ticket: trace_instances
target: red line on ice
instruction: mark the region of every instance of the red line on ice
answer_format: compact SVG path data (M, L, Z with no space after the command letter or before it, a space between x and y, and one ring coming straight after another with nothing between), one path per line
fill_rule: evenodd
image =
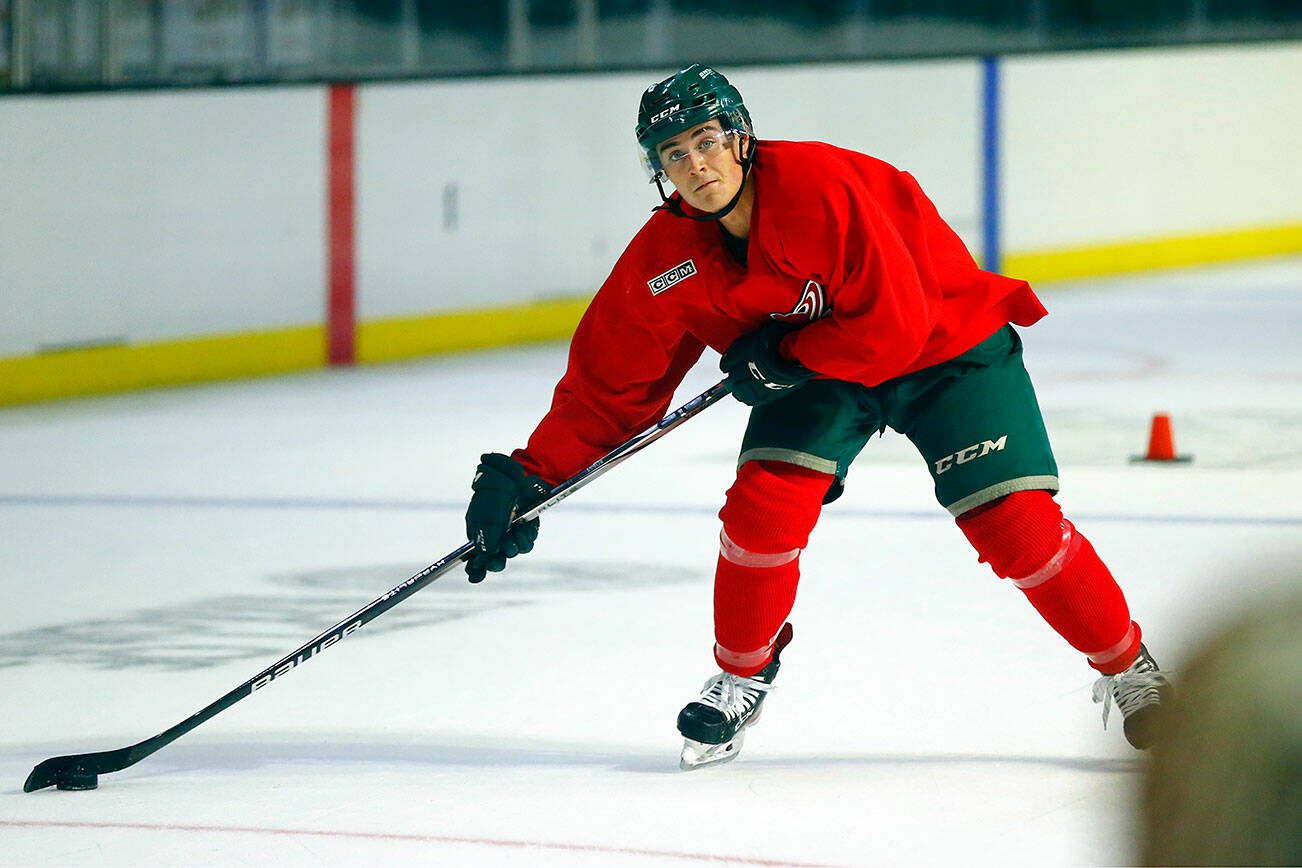
M718 856L661 850L617 847L598 845L450 836L395 833L181 824L31 820L0 820L0 827L21 828L53 828L249 834L402 841L473 845L527 849L535 849L616 854L716 863L767 866L795 866L799 868L827 868L823 863L810 863L731 856Z

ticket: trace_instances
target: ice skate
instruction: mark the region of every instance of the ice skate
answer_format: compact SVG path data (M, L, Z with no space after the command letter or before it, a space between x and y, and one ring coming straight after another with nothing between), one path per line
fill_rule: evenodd
M691 770L732 760L739 754L747 728L757 721L765 698L779 669L779 655L792 638L793 630L789 623L784 625L775 642L773 658L764 669L749 678L721 672L707 680L698 699L688 704L679 714L677 726L685 741L680 761L680 769Z
M1118 674L1099 678L1093 686L1093 702L1103 702L1103 721L1106 729L1111 704L1114 700L1124 719L1123 730L1128 741L1136 748L1146 749L1154 743L1165 703L1168 708L1173 696L1173 690L1165 674L1161 672L1145 646L1141 644L1138 657L1130 667Z

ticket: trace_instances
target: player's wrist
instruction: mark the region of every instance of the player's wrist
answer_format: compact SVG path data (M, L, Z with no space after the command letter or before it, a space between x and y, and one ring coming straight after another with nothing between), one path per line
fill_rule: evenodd
M789 379L808 379L816 374L797 357L792 346L796 334L789 334L779 339L773 347L773 360L780 373Z

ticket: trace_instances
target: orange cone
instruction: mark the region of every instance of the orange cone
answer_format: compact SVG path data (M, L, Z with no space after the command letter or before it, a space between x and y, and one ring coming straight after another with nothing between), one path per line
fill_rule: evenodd
M1179 463L1192 461L1192 455L1178 455L1175 450L1170 415L1164 412L1154 413L1152 420L1147 453L1142 456L1131 456L1131 462L1175 462Z

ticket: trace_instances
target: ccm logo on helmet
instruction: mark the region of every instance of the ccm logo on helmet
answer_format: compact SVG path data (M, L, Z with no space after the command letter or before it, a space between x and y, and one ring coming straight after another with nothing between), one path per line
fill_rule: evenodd
M681 103L677 103L672 106L655 115L650 119L650 123L653 124L673 113L681 109Z
M1006 445L1008 434L1000 436L997 440L986 440L978 444L974 444L935 462L936 475L941 475L956 464L963 464L986 455L995 451L1003 451Z

